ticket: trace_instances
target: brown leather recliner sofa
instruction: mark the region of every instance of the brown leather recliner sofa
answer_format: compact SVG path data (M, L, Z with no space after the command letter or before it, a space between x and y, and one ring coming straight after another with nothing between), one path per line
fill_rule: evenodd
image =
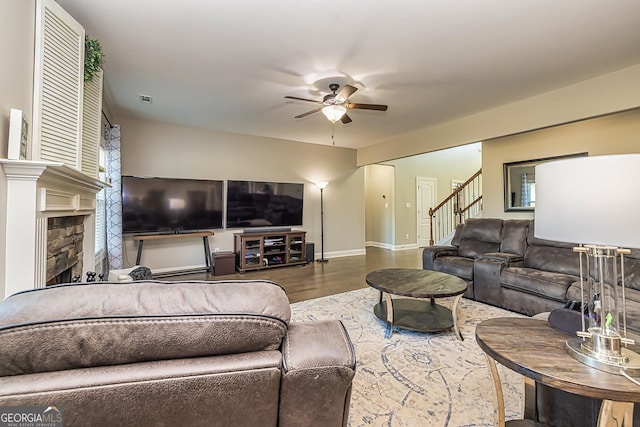
M534 220L519 220L488 218L469 219L465 224L457 226L451 245L426 247L423 251L423 268L449 273L465 279L471 289L464 296L526 315L532 315L564 307L568 302L580 300L579 255L573 251L574 243L558 242L536 238ZM628 315L628 327L633 332L640 333L640 250L632 250L630 255L625 255L625 285Z
M355 373L355 354L348 334L340 321L290 322L290 305L284 289L269 281L172 282L142 281L122 284L102 282L60 285L17 293L0 302L0 406L55 406L62 409L65 425L120 426L163 425L216 426L343 426L347 424L352 380Z

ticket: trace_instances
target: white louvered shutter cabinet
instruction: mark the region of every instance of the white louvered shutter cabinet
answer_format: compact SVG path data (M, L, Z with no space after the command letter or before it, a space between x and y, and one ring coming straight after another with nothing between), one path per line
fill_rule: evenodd
M36 42L35 50L32 159L60 162L82 171L82 146L84 42L85 32L82 26L76 21L53 0L38 0L36 8ZM96 176L93 172L94 164L91 175Z

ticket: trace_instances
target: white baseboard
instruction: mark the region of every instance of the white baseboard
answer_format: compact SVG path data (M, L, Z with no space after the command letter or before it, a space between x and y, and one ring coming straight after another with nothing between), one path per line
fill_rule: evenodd
M200 265L182 266L159 268L152 268L152 274L157 275L176 273L185 271L198 270L203 270L207 267L203 264Z
M366 241L365 244L365 246L369 246L376 247L389 250L393 250L394 245L386 243L370 241Z
M324 257L325 259L342 257L362 255L366 255L366 249L353 249L355 250L337 251L329 252L325 252ZM315 259L319 259L321 255L320 253L315 253Z
M391 250L398 251L405 250L416 249L420 247L416 244L406 244L404 245L397 245Z
M416 249L419 247L417 244L395 245L390 244L386 243L367 241L366 243L365 241L365 246L370 246L395 251L414 249Z

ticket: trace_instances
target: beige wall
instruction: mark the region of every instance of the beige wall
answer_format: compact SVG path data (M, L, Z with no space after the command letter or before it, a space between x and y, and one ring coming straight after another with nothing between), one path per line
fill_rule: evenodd
M1 0L0 5L0 132L0 157L6 158L8 141L10 109L14 108L22 110L29 124L32 124L32 100L34 43L35 1L15 0ZM5 209L0 209L0 263L0 272L5 270L6 226ZM6 184L4 174L0 172L0 200L4 203L6 199ZM4 276L0 276L0 295L4 295Z
M121 119L122 175L176 177L180 178L257 180L305 183L303 226L294 228L308 231L307 239L316 243L316 251L320 251L320 193L314 182L328 180L329 184L324 191L325 257L364 253L364 171L356 166L356 151L350 149L231 134L161 123L130 119ZM142 262L152 268L200 265L204 262L201 242L186 239L178 243L145 243ZM210 242L212 249L233 250L233 234L237 230L217 230ZM132 239L129 235L125 240L126 256L125 265L134 265L136 252Z
M395 205L395 167L388 165L370 165L364 167L365 173L365 225L366 227L365 238L367 245L377 246L390 249L394 247L395 243L394 229Z
M14 108L22 110L27 120L31 124L33 74L34 56L34 35L35 1L13 0L1 0L0 5L0 58L2 58L2 65L0 71L0 156L6 158L9 126L10 109Z
M358 165L372 164L413 155L490 139L602 115L640 107L640 63L627 68L546 93L441 124L428 127L358 150Z
M437 197L438 203L451 193L452 180L458 180L465 181L481 168L482 155L480 142L442 150L434 152L405 158L383 163L394 166L395 172L395 239L394 244L397 246L417 244L417 218L416 177L431 177L437 179Z
M484 217L515 218L533 218L533 212L504 212L503 173L503 163L550 157L587 151L590 156L609 154L640 153L640 108L630 111L560 126L484 142L482 148Z

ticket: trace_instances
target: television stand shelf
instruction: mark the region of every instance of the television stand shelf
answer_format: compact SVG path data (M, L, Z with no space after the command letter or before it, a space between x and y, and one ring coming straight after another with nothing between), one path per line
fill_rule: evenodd
M143 245L144 241L149 240L173 239L182 238L202 237L204 248L206 269L202 271L205 271L213 273L213 264L211 258L211 254L208 237L215 235L213 231L203 231L201 232L192 232L164 234L134 235L132 240L138 242L138 249L136 261L136 265L140 265L142 254Z
M306 264L305 244L306 232L302 231L275 231L271 232L256 232L234 233L234 250L236 254L236 269L240 272L286 266Z

